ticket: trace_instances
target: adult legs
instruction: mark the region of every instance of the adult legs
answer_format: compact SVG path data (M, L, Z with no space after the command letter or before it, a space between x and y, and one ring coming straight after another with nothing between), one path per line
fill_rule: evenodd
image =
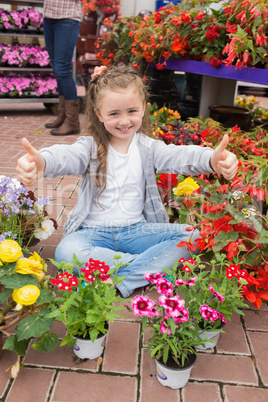
M176 247L180 241L187 241L191 235L192 242L199 237L198 230L191 233L185 230L188 225L172 224L161 224L139 223L128 227L120 228L84 228L64 238L58 246L56 252L56 260L69 262L72 261L73 253L75 253L81 262L86 262L89 258L98 259L106 262L110 267L114 266L113 262L115 254L120 254L122 263L128 263L128 265L121 267L118 272L118 276L126 276L121 285L117 286L124 298L132 294L135 289L144 286L149 283L144 279L144 275L147 271L153 274L159 271L163 273L163 268L167 268L171 269L176 261L182 257L189 258L190 254L186 247Z
M52 130L51 134L56 135L61 135L76 134L80 132L79 115L80 103L77 95L76 84L72 76L71 69L72 57L79 33L80 23L71 19L52 19L44 18L44 33L46 45L51 61L53 71L56 77L60 99L64 100L64 102L60 102L60 109L64 108L64 119L62 123L62 118L56 122L56 126L59 127L58 130Z

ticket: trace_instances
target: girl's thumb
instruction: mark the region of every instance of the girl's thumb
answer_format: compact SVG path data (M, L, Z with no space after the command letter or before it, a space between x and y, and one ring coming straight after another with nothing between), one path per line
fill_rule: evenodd
M37 156L38 152L31 144L27 139L28 138L23 138L22 140L22 144L26 152L29 154L29 158L28 158L30 162L33 162L35 158L33 157Z
M226 148L228 144L229 140L229 138L228 134L225 134L223 137L223 138L218 147L216 148L218 152L223 152Z

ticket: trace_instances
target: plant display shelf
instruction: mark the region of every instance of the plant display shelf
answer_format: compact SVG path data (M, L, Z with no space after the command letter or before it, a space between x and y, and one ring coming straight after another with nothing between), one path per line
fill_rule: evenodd
M1 0L1 4L6 4L22 6L38 6L42 7L44 1L42 0L32 0L28 1L24 0L7 0L5 1Z
M181 60L171 59L167 61L166 68L172 70L198 74L202 75L202 84L199 108L199 115L206 117L210 116L208 107L215 104L233 106L235 100L237 95L238 81L260 84L267 86L268 84L268 69L247 67L242 67L241 69L237 69L233 66L228 67L223 65L218 68L214 68L207 62L188 60Z
M8 97L0 99L0 104L7 103L44 103L44 106L53 110L57 108L58 97L25 97L17 98ZM0 67L0 71L20 72L24 73L29 72L36 72L40 73L45 72L52 72L52 68L44 67L36 68L26 67L20 68L22 67L5 66L7 67ZM32 7L36 6L43 7L43 0L32 0L28 1L20 0L9 0L3 1L1 0L1 4L5 4ZM34 32L30 33L22 32L0 32L0 36L11 36L14 38L21 37L38 38L42 38L43 34L39 32Z

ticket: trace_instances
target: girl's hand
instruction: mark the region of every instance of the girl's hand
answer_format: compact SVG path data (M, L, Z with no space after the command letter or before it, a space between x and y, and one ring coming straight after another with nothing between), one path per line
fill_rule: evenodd
M220 144L214 151L211 156L210 162L212 167L215 172L223 175L226 179L230 180L236 176L238 166L238 162L237 158L235 154L226 150L229 140L228 134L225 134Z
M16 170L17 170L19 180L26 186L32 186L38 178L42 177L45 167L45 161L43 157L30 143L26 138L22 138L22 144L27 153L25 155L18 159Z

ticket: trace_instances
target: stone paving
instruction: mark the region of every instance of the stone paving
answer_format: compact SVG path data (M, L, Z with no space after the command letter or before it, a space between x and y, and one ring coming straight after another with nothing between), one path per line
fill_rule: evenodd
M197 361L192 371L189 383L182 390L174 390L164 387L158 383L155 371L155 362L146 351L146 338L140 339L140 322L134 322L134 316L129 312L124 312L126 319L111 324L102 359L88 360L81 360L75 357L71 349L58 346L54 352L38 352L29 347L23 362L24 366L15 380L10 379L5 371L11 365L15 363L16 357L14 353L3 350L0 362L0 401L15 402L53 402L107 402L161 402L165 401L196 402L239 402L268 402L268 306L264 303L259 311L251 305L244 312L245 316L234 315L231 322L227 323L216 348L198 353ZM15 177L16 159L24 153L21 144L21 138L25 136L31 141L34 147L39 148L57 143L72 143L78 136L53 137L43 125L54 118L42 104L31 104L1 105L0 118L0 174ZM62 225L68 213L75 204L80 181L79 177L61 177L51 180L41 180L33 189L37 196L48 195L52 196L52 203L48 209L49 215L58 221L59 229L45 241L40 242L32 251L37 251L44 258L54 258L54 250L62 235ZM65 331L63 326L59 323L52 329L58 334L59 338L63 338ZM55 275L55 270L49 264L49 273ZM139 289L136 293L141 294L143 290Z

